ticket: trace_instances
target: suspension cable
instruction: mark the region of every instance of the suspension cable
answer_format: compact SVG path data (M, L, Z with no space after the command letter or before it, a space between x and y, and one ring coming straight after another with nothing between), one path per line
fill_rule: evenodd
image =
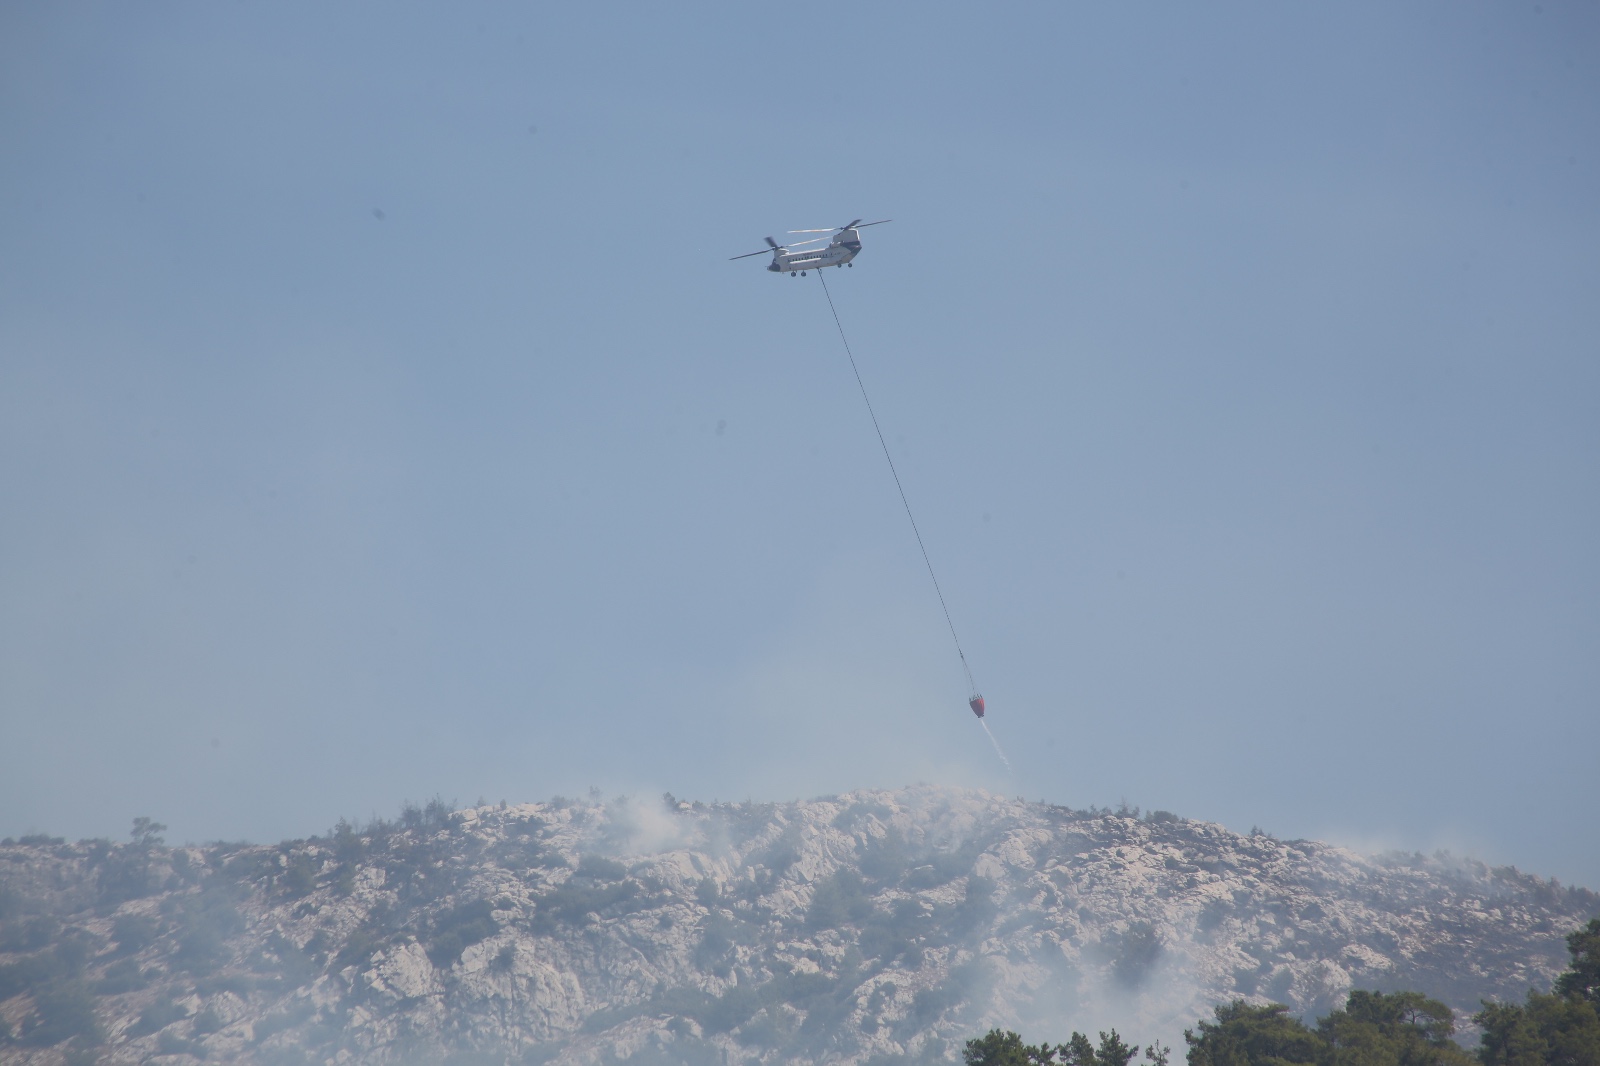
M829 306L881 446L937 595L969 686L969 692L976 696L977 688L957 635L951 616L929 556L919 530L862 378L826 283L823 270L815 271L821 283Z

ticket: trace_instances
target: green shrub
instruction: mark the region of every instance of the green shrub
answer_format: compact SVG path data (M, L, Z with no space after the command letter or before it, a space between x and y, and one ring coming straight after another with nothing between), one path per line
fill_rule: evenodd
M860 876L850 869L841 869L831 877L817 885L807 911L805 923L809 930L835 929L849 922L858 922L873 914L873 906Z
M921 905L914 899L901 899L896 902L891 913L876 911L864 924L858 944L863 955L868 958L878 958L885 967L901 957L910 959L917 951L913 942L921 932L930 926Z
M446 828L450 823L455 809L453 803L447 803L437 794L422 807L408 801L402 806L399 823L404 829L432 832Z
M735 944L750 944L756 940L756 931L746 924L720 910L713 910L706 919L701 941L696 950L695 961L700 968L710 970L719 977L725 977L730 970L729 953Z
M95 1017L93 995L80 981L62 981L34 990L36 1015L23 1035L24 1042L37 1046L50 1046L75 1038L86 1044L95 1045L103 1041L103 1033Z
M149 851L132 846L121 846L107 850L97 867L97 887L100 906L106 909L112 909L124 902L149 896L158 889L152 873Z
M215 996L223 992L229 992L242 998L259 989L275 987L272 983L259 981L246 975L224 975L202 978L195 982L195 993L203 997Z
M631 880L602 885L595 884L590 878L575 876L537 899L535 913L530 922L530 928L537 932L552 932L559 924L582 925L590 912L600 912L626 902L638 895L639 885Z
M217 1032L224 1028L226 1024L221 1015L212 1007L208 1006L196 1015L193 1025L193 1032L198 1035L205 1035Z
M924 1025L935 1021L947 1010L959 1004L962 999L962 991L951 982L936 987L919 990L913 997L911 1015Z
M596 881L619 881L625 879L628 873L626 866L620 862L592 854L582 855L574 876L591 878Z
M197 975L208 974L220 966L227 956L227 947L223 936L218 929L210 925L202 925L187 931L180 940L178 951L173 955L173 960L178 968Z
M165 1030L160 1033L157 1040L157 1053L164 1055L193 1054L203 1057L197 1048L172 1030Z
M197 975L204 975L216 969L229 955L227 937L241 929L244 922L233 905L231 893L227 888L220 886L197 895L184 898L177 913L180 926L178 950L172 958L177 967Z
M278 874L281 869L276 852L250 848L228 857L223 863L222 874L227 880L260 883L268 882Z
M947 922L948 931L959 937L980 936L987 930L999 911L992 897L995 886L993 881L976 875L968 876L963 902L957 905Z
M739 1038L740 1043L752 1047L764 1049L775 1049L781 1047L794 1033L797 1027L797 1017L792 1010L782 1005L774 1005L764 1009L740 1027Z
M283 1010L268 1015L253 1026L254 1042L259 1045L271 1036L298 1025L308 1019L315 1011L314 1006L308 1002L300 1001ZM267 1061L266 1056L261 1055L262 1061Z
M1144 922L1135 922L1118 938L1115 958L1113 964L1113 975L1120 984L1130 988L1139 986L1153 969L1163 950L1160 938L1152 926Z
M8 923L0 931L0 952L13 953L31 952L49 945L60 931L60 921L51 915L41 915L29 919Z
M312 1066L313 1061L322 1062L320 1058L314 1060L302 1049L291 1046L284 1046L267 1049L262 1049L256 1053L256 1060L263 1066Z
M88 962L97 952L99 941L94 935L81 928L72 928L67 930L58 938L53 950L64 972L69 976L76 977L80 976Z
M0 966L0 1001L50 983L63 975L63 969L59 960L52 951L25 957L14 963Z
M316 887L319 864L302 851L291 858L286 869L279 878L279 887L287 899L299 899L313 892Z
M305 1045L312 1047L325 1047L338 1041L347 1031L348 1019L335 1013L330 1013L318 1017L304 1032L302 1038Z
M154 942L160 931L160 923L156 918L146 915L130 913L117 916L113 923L112 939L117 943L117 954L135 954Z
M129 1035L137 1037L154 1033L186 1017L186 1012L169 995L159 999L144 1010L136 1022L128 1030Z
M131 958L125 958L111 964L95 987L97 994L104 996L121 994L143 988L147 981L137 961Z
M382 932L370 925L363 925L353 931L331 964L330 969L336 972L350 966L364 967L373 955L384 946L385 940Z
M303 950L292 941L278 933L273 933L268 939L265 950L276 957L275 964L271 959L261 958L253 962L252 968L279 976L291 987L299 987L314 979L321 970L311 952L311 944ZM311 943L316 944L316 937Z
M435 967L444 969L454 965L467 947L482 941L497 932L498 928L492 917L492 904L487 900L478 900L454 908L435 919L432 938L427 950L428 956Z
M744 985L738 985L705 1006L699 1013L698 1020L707 1034L715 1034L727 1032L739 1026L752 1017L763 1005L757 989Z
M891 828L882 839L873 841L866 850L860 861L860 870L868 879L881 884L893 884L898 882L910 867L913 861L906 849L899 833Z
M366 843L349 822L342 818L328 834L329 840L336 859L340 864L350 864L358 862L366 853Z

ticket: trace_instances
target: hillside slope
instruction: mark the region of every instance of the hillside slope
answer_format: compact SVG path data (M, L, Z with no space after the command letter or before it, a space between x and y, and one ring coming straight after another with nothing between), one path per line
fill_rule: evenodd
M954 1055L963 1039L998 1023L1049 1038L1117 1023L1126 1032L1172 1036L1227 997L1283 1001L1299 1011L1326 1011L1351 987L1422 990L1468 1012L1484 997L1519 998L1530 985L1545 987L1566 962L1561 936L1600 910L1600 896L1509 870L1441 857L1367 857L1319 843L1241 834L1172 816L1070 810L962 790L919 786L783 804L573 803L408 812L404 822L275 846L144 847L97 842L0 845L0 1014L10 1031L0 1063L45 1063L101 1037L100 1062L137 1063L157 1054L244 1063L399 1062L657 1063L918 1061Z

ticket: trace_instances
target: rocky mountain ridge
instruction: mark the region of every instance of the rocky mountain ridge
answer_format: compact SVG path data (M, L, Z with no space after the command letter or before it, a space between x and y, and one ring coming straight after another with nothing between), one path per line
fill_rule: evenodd
M0 1062L465 1063L522 1063L567 1066L808 1062L896 1066L956 1058L962 1040L998 1024L1058 1039L1075 1027L1174 1037L1218 1002L1239 996L1314 1013L1336 1006L1350 988L1418 989L1469 1013L1483 996L1510 999L1547 984L1566 963L1563 934L1600 912L1600 894L1449 856L1368 856L1314 842L1242 834L1161 812L1073 810L964 790L920 786L779 804L563 801L451 811L439 803L361 828L342 823L326 836L272 846L69 843L38 839L0 845Z

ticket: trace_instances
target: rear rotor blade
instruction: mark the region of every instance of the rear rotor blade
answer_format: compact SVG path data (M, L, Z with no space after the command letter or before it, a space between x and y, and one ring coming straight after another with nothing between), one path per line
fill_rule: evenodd
M748 253L738 256L730 257L730 261L741 258L764 254L768 252L783 253L791 250L826 241L829 238L820 238L788 245L779 245L769 239L770 248L765 251Z
M786 231L790 233L808 233L812 232L827 233L834 233L853 228L858 229L893 221L892 219L880 220L868 223L861 223L860 218L844 226L819 229L802 229Z

